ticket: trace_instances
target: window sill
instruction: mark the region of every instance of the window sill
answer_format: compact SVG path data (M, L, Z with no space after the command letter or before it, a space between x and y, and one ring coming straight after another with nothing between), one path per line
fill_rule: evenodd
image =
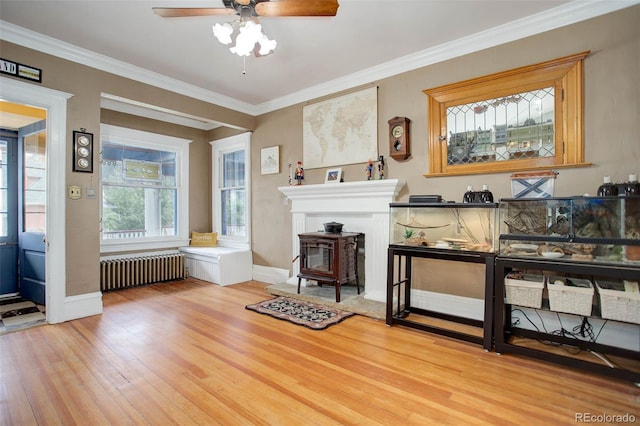
M171 249L189 245L189 238L175 238L169 240L165 239L158 241L130 241L126 242L122 241L112 242L107 243L103 242L100 247L100 254L110 253L114 253L134 251L154 250Z
M449 171L441 173L424 173L422 177L429 178L470 175L511 172L536 171L554 169L581 168L590 167L594 164L590 163L574 163L572 164L562 164L539 167L515 167L503 169L499 169L494 170L487 168L482 170Z

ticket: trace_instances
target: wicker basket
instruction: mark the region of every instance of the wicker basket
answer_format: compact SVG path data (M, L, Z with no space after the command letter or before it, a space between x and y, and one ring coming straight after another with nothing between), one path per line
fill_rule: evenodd
M615 282L595 281L600 297L601 314L602 318L628 322L640 324L640 293L636 293L625 291L625 287L623 283Z
M529 274L509 273L505 278L505 303L520 306L540 309L542 305L542 297L544 286L544 276L540 275Z
M573 278L559 277L549 277L547 284L549 298L550 310L584 316L591 316L593 301L594 289L593 284L589 280Z

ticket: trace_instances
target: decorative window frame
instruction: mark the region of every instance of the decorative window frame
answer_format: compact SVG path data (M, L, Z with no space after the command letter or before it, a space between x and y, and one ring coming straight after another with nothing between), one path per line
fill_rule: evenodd
M584 58L591 52L587 51L549 61L429 89L422 91L427 95L429 154L429 171L423 175L429 177L480 174L556 168L585 167L592 164L584 162L583 118L584 114L583 64ZM448 164L446 137L447 132L447 108L465 104L537 89L544 87L554 87L555 97L554 113L555 117L555 157L523 158L492 162L465 164Z

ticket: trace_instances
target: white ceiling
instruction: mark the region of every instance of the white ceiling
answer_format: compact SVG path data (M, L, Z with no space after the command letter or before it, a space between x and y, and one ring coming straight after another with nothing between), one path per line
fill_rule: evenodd
M566 25L636 4L639 0L341 0L336 17L260 17L264 33L279 42L276 51L267 57L246 59L246 76L242 73L243 59L231 53L213 37L211 27L214 23L232 21L234 16L221 16L166 19L152 13L152 6L179 7L222 7L222 0L199 1L93 0L0 0L0 37L9 41L251 114L259 114L363 84L453 57ZM37 68L37 63L26 64Z

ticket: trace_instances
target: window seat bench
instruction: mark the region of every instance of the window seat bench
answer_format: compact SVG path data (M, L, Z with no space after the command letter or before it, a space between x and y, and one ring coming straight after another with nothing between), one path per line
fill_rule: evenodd
M223 286L244 282L252 279L252 254L251 250L239 248L225 247L220 246L214 247L205 247L187 246L178 248L185 255L189 276Z

